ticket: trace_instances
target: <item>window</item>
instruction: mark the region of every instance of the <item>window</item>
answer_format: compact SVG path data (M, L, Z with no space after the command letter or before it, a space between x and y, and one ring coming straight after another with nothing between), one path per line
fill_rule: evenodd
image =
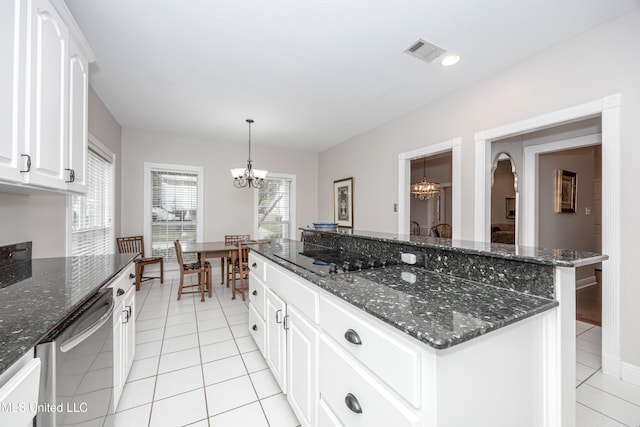
M72 195L71 200L71 256L110 254L114 253L114 231L113 222L114 190L114 165L113 154L96 142L90 141L87 157L86 179L87 191L86 195Z
M151 247L144 250L152 256L163 256L166 263L177 263L174 247L174 240L187 241L195 241L202 240L201 210L202 190L202 167L196 167L173 165L165 165L145 163L145 239Z
M257 216L256 225L257 229L254 233L257 239L293 238L295 231L295 175L287 175L271 174L265 181L265 186L255 192L256 218Z

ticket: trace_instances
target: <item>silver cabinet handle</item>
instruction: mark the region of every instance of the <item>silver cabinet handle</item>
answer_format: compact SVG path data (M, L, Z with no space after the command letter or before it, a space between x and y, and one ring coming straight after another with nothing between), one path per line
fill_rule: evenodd
M282 312L282 310L277 310L276 313L275 317L276 321L276 323L282 323L282 321L279 317L279 316Z
M362 341L357 332L352 329L348 329L345 333L344 336L347 341L355 345L362 345Z
M363 413L362 412L362 408L357 399L353 394L349 393L348 393L345 398L345 403L348 408L353 412L359 414Z

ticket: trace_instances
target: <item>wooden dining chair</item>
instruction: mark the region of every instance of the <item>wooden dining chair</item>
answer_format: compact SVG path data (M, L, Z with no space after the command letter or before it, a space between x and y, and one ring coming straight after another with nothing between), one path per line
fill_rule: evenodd
M151 280L159 278L161 284L164 280L163 265L163 257L145 257L143 236L130 236L128 237L120 237L116 238L119 253L139 253L140 257L134 259L135 265L135 281L136 291L140 291L140 282ZM144 266L159 263L160 271L160 276L144 276Z
M437 235L436 237L452 239L452 226L449 224L441 223L436 225L432 228L437 231Z
M231 256L227 256L225 261L226 265L226 286L228 289L232 279L233 275L236 274L236 270L233 265L233 260ZM241 241L246 241L251 239L250 235L225 235L225 245L233 246L237 246L237 243Z
M176 255L180 269L180 282L178 292L178 300L180 300L183 294L201 294L201 301L205 300L204 296L208 286L211 286L211 279L212 281L211 272L212 271L210 262L206 260L204 269L199 261L191 263L184 263L183 259L181 246L179 240L175 240L174 244ZM189 274L198 274L198 280L196 284L188 285L184 286L184 277ZM200 284L202 281L202 274L205 274L205 286L201 288ZM196 290L188 291L184 291L185 288L193 288L197 288Z
M251 245L264 244L268 244L272 242L269 240L261 240L257 241L238 242L237 265L236 263L232 284L232 299L236 298L236 291L242 294L243 301L245 301L245 292L249 290L249 286L245 286L245 282L248 277L248 274L250 270L248 258L249 248ZM240 282L240 288L237 288L236 283ZM240 279L236 281L236 272Z

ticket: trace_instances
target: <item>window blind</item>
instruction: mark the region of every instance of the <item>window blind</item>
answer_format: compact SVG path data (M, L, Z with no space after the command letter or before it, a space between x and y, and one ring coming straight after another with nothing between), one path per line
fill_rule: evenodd
M291 234L291 200L292 180L289 178L267 178L263 188L259 189L258 200L258 239L290 238Z
M173 242L177 239L184 242L197 241L197 235L198 185L198 172L171 170L151 170L151 211L151 242L152 256L163 256L165 263L177 262ZM184 260L193 262L196 258Z
M84 195L72 195L72 217L71 252L72 256L111 254L114 253L115 240L113 227L114 185L114 165L111 159L104 157L90 147L87 154L86 181L88 192Z

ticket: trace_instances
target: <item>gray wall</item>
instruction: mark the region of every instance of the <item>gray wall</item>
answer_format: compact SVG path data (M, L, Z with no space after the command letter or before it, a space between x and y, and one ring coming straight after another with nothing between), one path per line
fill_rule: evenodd
M115 186L114 197L115 201L114 206L114 226L115 236L121 235L120 207L121 195L120 181L122 160L121 151L122 128L104 104L90 87L89 94L89 107L88 128L90 133L115 154Z
M636 11L554 47L486 79L320 153L318 181L319 217L331 217L333 180L352 175L355 181L354 202L356 228L394 233L397 229L397 215L392 210L398 196L398 154L460 137L462 141L462 238L472 240L474 235L474 133L600 99L618 93L622 95L620 128L621 152L621 235L621 352L623 361L640 366L640 311L636 308L640 297L640 287L636 286L637 243L640 239L640 230L636 218L640 203L635 186L640 180L640 169L637 164L640 154L640 74L640 59L637 42L640 38L640 12ZM363 152L370 153L364 161L355 161ZM593 52L605 52L603 57Z

